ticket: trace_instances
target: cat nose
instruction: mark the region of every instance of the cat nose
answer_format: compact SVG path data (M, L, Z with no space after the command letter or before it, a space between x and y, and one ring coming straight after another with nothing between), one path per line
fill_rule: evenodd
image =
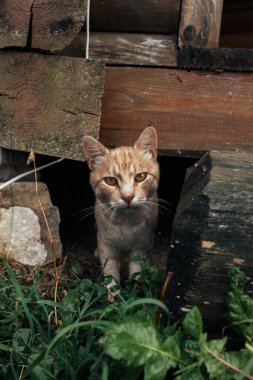
M130 204L134 197L134 194L130 194L132 195L125 195L123 196L122 194L122 199L128 204Z

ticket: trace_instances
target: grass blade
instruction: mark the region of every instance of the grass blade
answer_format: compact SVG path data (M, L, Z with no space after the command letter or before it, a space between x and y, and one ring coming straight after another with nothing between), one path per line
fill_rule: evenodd
M24 311L28 320L32 335L33 337L35 334L33 320L32 316L28 308L26 300L21 289L20 285L17 280L16 276L14 272L9 265L7 261L5 264L10 279L15 289L19 299L24 309Z

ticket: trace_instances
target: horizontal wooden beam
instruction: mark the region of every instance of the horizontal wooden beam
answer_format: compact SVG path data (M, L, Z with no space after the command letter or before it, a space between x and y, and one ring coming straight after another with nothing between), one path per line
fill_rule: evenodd
M28 48L48 50L52 52L56 52L66 47L81 29L86 18L87 0L43 0L28 0L17 1L0 0L0 48L11 47L24 47Z
M221 34L220 38L220 42L219 46L221 47L236 48L253 49L253 31L249 32L241 33ZM253 13L252 16L253 18Z
M249 49L244 49L214 48L199 48L185 47L180 49L178 53L178 58L177 60L178 68L191 69L196 69L216 71L226 71L253 72L253 50Z
M157 129L159 137L159 149L171 151L175 153L185 151L208 151L212 149L234 149L238 148L253 149L253 130L252 126L253 110L253 74L189 72L183 70L140 68L106 68L105 90L102 105L100 140L109 146L129 145L134 142L141 130L150 125Z
M221 34L228 34L247 33L253 30L253 25L252 21L253 17L253 0L241 0L239 1L225 1L224 4L222 20L221 29Z
M165 66L176 67L177 63L177 43L175 35L142 34L130 33L114 33L92 32L90 36L89 57L93 59L103 59L109 64L152 66ZM81 31L68 47L63 50L60 54L75 57L85 57L86 39L86 33Z
M72 58L46 55L15 52L0 52L0 147L24 151L29 151L33 149L35 153L63 157L72 159L83 160L82 138L85 133L98 137L100 122L101 104L104 82L104 66L102 62L87 61L79 58Z
M93 0L91 3L91 29L96 31L119 32L167 33L177 33L178 28L181 0L128 0Z

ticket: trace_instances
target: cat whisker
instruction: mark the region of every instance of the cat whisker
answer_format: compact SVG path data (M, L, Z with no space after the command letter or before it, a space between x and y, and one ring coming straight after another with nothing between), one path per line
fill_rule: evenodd
M100 205L96 207L95 206L95 205L88 207L82 210L80 210L72 214L73 215L78 215L79 213L79 218L76 219L73 223L74 225L81 222L82 221L90 216L95 215L96 208L98 210L104 211L106 213L107 206L111 204L110 203L109 201L108 203Z
M158 213L162 218L166 220L168 216L169 211L168 209L164 207L160 207L160 205L158 205ZM147 206L150 210L150 215L154 214L153 213L153 205L157 205L156 204L155 202L146 202L146 208Z
M166 207L158 203L158 208L166 211L168 211L170 210ZM145 202L147 205L157 205L157 202L152 201L148 200Z

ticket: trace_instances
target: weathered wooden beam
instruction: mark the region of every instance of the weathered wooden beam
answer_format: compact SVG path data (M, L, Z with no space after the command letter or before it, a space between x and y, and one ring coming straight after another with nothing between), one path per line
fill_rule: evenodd
M46 0L42 1L38 0L28 0L16 1L0 0L0 48L15 46L48 50L54 52L58 51L67 46L81 29L86 17L86 8L87 0Z
M149 66L166 66L175 67L177 64L177 54L176 35L165 36L167 35L149 34L121 33L114 33L92 32L90 36L89 57L93 59L104 59L109 64L117 64ZM86 33L81 31L68 47L61 51L62 55L77 57L85 57L86 39Z
M140 133L147 125L152 125L157 129L159 137L159 149L172 151L179 154L183 151L208 151L212 149L233 149L238 148L253 149L253 128L251 128L253 113L253 74L189 72L183 70L140 68L106 68L105 93L102 103L100 138L106 145L115 146L132 144Z
M98 136L104 80L104 65L100 62L87 61L83 59L51 56L15 52L7 53L0 52L0 146L6 148L27 151L33 149L36 153L83 160L82 138L85 133Z
M179 46L181 47L185 46L204 47L218 47L219 41L221 22L222 16L223 0L205 0L201 1L189 0L182 0L180 25L179 30Z
M244 71L249 72L253 72L253 50L249 49L240 49L218 48L200 48L184 47L179 50L178 55L177 63L179 68L190 69L197 69L215 71L237 71L242 72Z
M93 0L91 3L91 30L113 32L132 32L155 33L177 33L179 20L180 8L180 0L128 0Z
M251 279L253 275L253 263L252 256L253 234L252 222L253 204L253 154L240 152L224 152L212 151L207 161L204 160L188 173L179 205L174 221L171 248L168 261L170 270L174 270L173 288L174 312L183 312L195 305L200 307L209 330L217 331L217 327L221 327L225 325L226 299L228 289L227 274L230 267L235 266L241 268ZM203 181L209 180L206 186L199 189L199 181L195 176L195 171L202 172ZM191 194L186 205L184 200L190 189ZM185 187L191 180L191 185L186 191ZM249 290L249 294L253 295L252 286ZM180 207L183 202L185 207ZM202 178L198 174L197 178Z

